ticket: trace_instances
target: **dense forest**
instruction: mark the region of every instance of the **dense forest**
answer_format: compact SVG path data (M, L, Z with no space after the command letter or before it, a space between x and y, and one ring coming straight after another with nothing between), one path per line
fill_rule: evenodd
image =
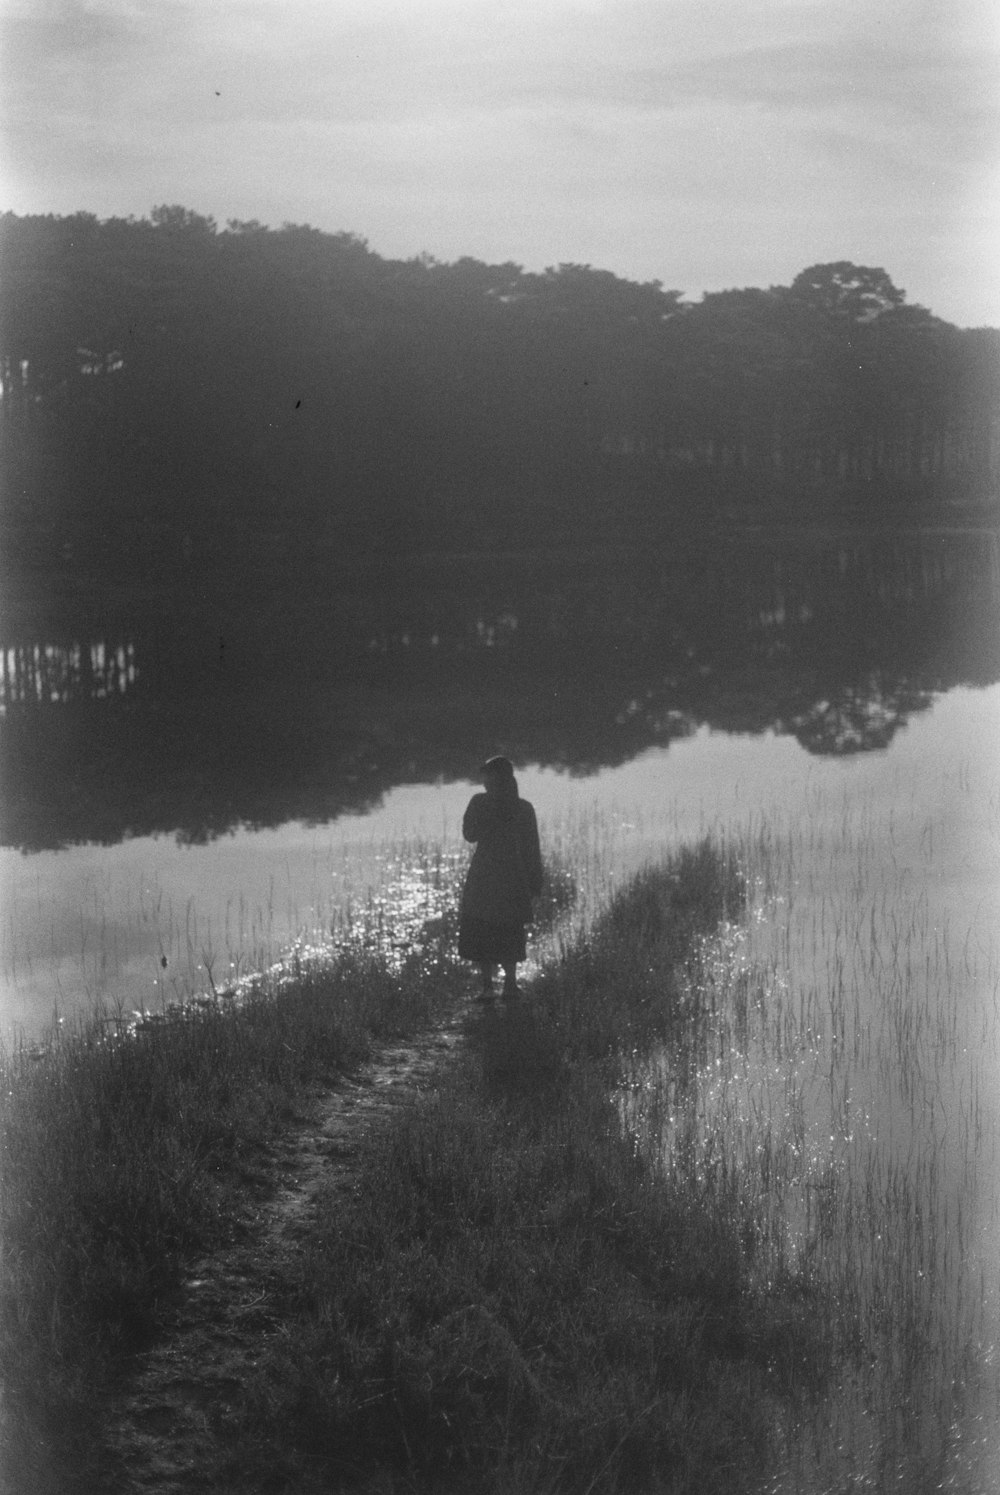
M512 263L388 261L353 234L232 221L224 228L185 208L163 206L141 221L93 217L0 217L0 433L4 494L2 538L9 563L39 566L67 560L109 576L257 561L364 554L637 537L748 513L815 518L838 508L871 515L939 505L995 503L1000 469L1000 330L960 330L906 300L884 270L839 262L809 267L784 288L725 290L689 304L680 292L573 263L533 274Z

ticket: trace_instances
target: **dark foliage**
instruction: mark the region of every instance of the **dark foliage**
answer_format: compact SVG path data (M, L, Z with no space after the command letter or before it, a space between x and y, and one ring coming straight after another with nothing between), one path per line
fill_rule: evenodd
M942 690L1000 679L996 546L979 535L958 533L802 539L801 543L677 545L587 558L544 555L400 562L339 571L312 589L278 568L268 587L192 600L184 587L115 602L107 586L65 595L42 582L19 600L10 588L0 598L0 782L0 842L32 849L162 832L198 842L242 824L259 828L301 818L317 824L371 808L394 786L464 778L494 742L517 761L585 774L627 762L650 747L665 748L705 725L727 732L791 734L814 754L851 754L881 749Z
M840 262L809 267L787 287L726 291L687 305L679 292L572 263L533 274L514 264L385 260L353 234L232 222L225 228L183 207L161 206L148 219L99 221L95 216L0 218L0 359L5 542L16 559L46 563L69 557L105 575L162 574L196 560L264 571L275 551L346 556L491 541L542 541L666 529L685 516L695 524L732 505L776 504L807 512L846 500L866 506L988 497L996 477L1000 332L960 330L905 302L885 271Z

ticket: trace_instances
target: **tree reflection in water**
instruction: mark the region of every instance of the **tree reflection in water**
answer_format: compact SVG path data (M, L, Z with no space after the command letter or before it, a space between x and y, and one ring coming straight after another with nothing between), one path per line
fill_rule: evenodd
M951 686L1000 680L1000 595L996 535L960 534L788 542L747 541L662 555L471 557L401 563L378 584L358 575L297 586L278 576L247 603L220 595L179 607L174 596L118 615L115 631L98 634L86 609L58 619L56 638L29 637L9 622L1 656L3 844L39 849L161 832L200 842L237 827L270 828L294 819L317 823L369 809L397 785L465 778L488 746L516 759L581 775L625 763L652 746L663 747L705 725L728 732L793 734L812 754L844 754L883 749L909 717Z

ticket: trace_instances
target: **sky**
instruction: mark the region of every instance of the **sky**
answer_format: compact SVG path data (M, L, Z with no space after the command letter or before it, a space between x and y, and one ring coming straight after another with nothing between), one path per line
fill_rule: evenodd
M215 218L301 223L360 235L383 257L516 261L528 270L573 261L682 291L690 300L725 287L788 284L806 265L842 259L885 269L912 301L961 326L1000 325L1000 0L0 0L0 208L20 214L89 211L100 216L146 216L157 203L177 203Z

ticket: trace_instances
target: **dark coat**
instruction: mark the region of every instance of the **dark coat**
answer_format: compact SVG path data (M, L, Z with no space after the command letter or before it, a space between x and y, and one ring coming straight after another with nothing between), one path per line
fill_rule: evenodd
M463 819L463 834L466 840L477 844L462 893L461 912L463 916L496 924L524 924L531 920L532 913L531 900L541 892L543 875L537 821L533 806L514 793L480 792L470 800Z

